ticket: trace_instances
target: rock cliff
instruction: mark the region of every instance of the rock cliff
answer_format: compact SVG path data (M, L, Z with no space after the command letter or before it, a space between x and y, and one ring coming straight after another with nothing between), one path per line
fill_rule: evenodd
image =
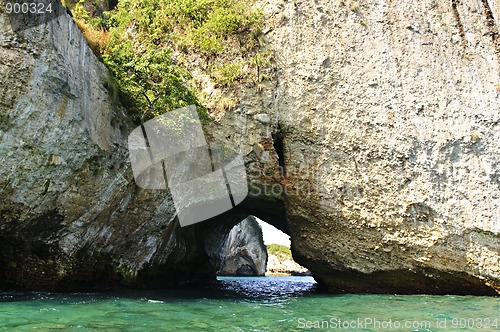
M267 202L277 208L260 212L274 214L268 217L253 213L266 221L283 224L291 237L294 260L311 270L317 280L336 292L390 292L467 293L490 294L500 290L500 195L498 159L500 150L499 3L494 1L408 1L396 2L300 1L289 2L261 1L267 20L266 35L275 55L274 81L259 92L247 90L243 92L239 108L222 119L220 132L241 133L244 153L250 157L252 192L259 203L252 207L257 210ZM283 202L284 214L280 214L279 203Z
M282 275L305 276L311 276L310 271L296 263L293 259L288 258L284 259L275 255L270 254L268 257L268 261L266 273L268 275Z
M127 158L126 137L135 126L116 101L107 71L91 52L70 17L65 15L29 31L12 32L2 8L0 19L0 284L17 287L73 289L91 287L170 285L189 280L214 277L223 259L225 239L233 226L251 214L290 234L295 261L311 270L317 280L334 292L361 292L493 294L500 291L500 193L498 164L500 153L499 2L490 0L438 1L304 1L259 1L266 16L265 35L274 54L273 70L267 83L255 88L241 87L238 106L216 116L206 130L214 137L239 143L248 171L250 197L235 210L193 227L180 229L169 193L136 188Z
M175 219L175 209L168 193L142 190L134 185L126 144L126 137L135 126L117 103L116 92L107 70L97 59L87 45L81 33L68 14L32 29L13 32L2 6L0 10L0 229L0 285L40 289L74 289L114 287L121 284L133 286L150 285L166 285L213 276L216 270L209 262L201 241L197 241L196 228L181 229Z
M298 275L302 276L307 275L311 275L310 271L296 263L293 259L292 254L289 247L283 245L277 244L271 244L267 246L268 259L266 269L266 275L278 275L282 274L287 275Z
M225 247L225 258L221 268L218 274L221 275L247 276L263 276L266 271L266 264L268 256L263 240L262 230L255 217L251 216L245 219L230 230Z

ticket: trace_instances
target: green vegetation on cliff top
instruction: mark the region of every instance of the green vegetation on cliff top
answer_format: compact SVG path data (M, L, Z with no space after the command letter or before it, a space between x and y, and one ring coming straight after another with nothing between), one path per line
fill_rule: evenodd
M266 246L268 254L273 255L274 255L279 258L278 259L283 260L290 259L288 260L293 260L291 250L289 247L283 245L277 244L271 244Z
M82 0L69 5L75 19L82 30L89 44L111 71L119 89L121 99L124 105L143 120L176 108L192 104L197 105L202 116L206 113L198 90L191 85L192 79L190 72L194 67L202 68L216 86L227 88L239 81L245 81L251 74L259 71L259 67L264 64L268 56L262 48L263 43L261 29L263 18L262 13L251 6L251 1L239 0L119 0L117 7L107 12L101 17L92 17L86 9L95 1Z

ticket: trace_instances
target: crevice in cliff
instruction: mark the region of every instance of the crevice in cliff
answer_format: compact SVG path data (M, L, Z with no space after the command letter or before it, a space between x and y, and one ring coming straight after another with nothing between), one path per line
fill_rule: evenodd
M284 140L283 134L280 132L273 134L273 146L278 157L278 164L280 168L281 175L285 177L285 164L284 147L283 138Z
M451 0L451 4L453 16L457 23L457 26L459 33L462 45L462 48L465 50L467 46L467 41L465 37L464 27L459 15L458 8L459 3L460 5L460 0Z
M489 5L488 0L481 0L484 8L484 12L486 17L487 25L490 32L490 33L497 57L500 64L500 33L498 27L496 26L494 17L490 6Z

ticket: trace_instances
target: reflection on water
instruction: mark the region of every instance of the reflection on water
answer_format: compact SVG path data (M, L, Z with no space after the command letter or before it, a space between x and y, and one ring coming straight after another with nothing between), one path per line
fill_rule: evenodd
M181 301L199 299L226 299L234 301L283 301L293 297L297 297L316 292L316 283L312 277L218 277L217 281L209 285L157 290L140 290L128 289L109 292L91 293L58 293L36 292L0 292L0 304L4 302L29 302L34 301L39 303L52 302L63 305L90 304L102 301L116 300L122 298L131 300L155 302Z
M269 302L278 301L285 301L290 298L302 296L316 292L316 283L312 277L254 277L246 278L224 277L218 277L219 283L218 289L228 297L239 298L250 301L265 301Z

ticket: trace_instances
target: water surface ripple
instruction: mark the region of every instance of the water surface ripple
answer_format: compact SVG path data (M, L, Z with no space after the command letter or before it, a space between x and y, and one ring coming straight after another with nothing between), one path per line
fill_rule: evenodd
M188 288L172 290L125 290L101 293L83 293L65 294L30 292L25 293L9 292L0 292L0 331L210 331L302 331L309 328L320 327L331 330L362 331L500 331L500 297L453 296L330 295L318 292L313 279L309 277L269 277L245 278L221 277L216 284L200 288Z

